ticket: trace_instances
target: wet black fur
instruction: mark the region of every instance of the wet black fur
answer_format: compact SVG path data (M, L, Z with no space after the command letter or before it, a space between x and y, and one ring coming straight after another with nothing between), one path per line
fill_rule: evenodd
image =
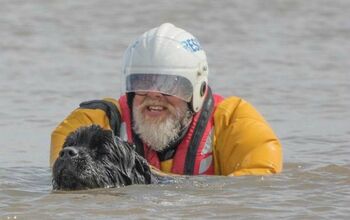
M113 187L124 186L134 184L143 184L158 183L158 176L152 173L146 160L135 152L134 146L119 139L115 139L111 130L104 130L99 126L93 125L86 127L82 127L69 135L65 142L58 158L54 164L52 172L53 179L52 181L54 190L72 190ZM76 155L67 157L63 156L68 150L76 153Z

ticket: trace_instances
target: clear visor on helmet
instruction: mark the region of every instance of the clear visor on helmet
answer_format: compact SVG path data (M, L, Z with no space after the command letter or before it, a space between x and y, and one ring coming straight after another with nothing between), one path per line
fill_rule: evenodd
M126 77L126 92L157 92L168 95L175 96L187 102L190 102L192 97L193 89L191 82L188 79L181 76L160 74L132 74Z

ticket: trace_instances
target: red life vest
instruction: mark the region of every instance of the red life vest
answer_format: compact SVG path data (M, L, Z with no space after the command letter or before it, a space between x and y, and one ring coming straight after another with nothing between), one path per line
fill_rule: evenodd
M177 146L175 154L173 158L171 172L176 174L197 175L215 175L212 147L213 130L214 126L213 114L218 103L223 100L223 96L207 94L212 97L210 100L212 107L210 111L202 113L205 105L210 103L204 103L201 111L196 113L193 118L189 128L181 143ZM127 96L123 96L118 100L121 108L122 122L121 129L126 133L124 139L134 144L131 119L131 111L128 105ZM161 169L160 162L157 152L148 147L146 144L143 144L145 155L143 155L149 163L159 169ZM203 131L198 133L198 130L202 130ZM195 139L198 143L194 144ZM204 117L200 115L204 113ZM123 138L123 134L121 134L121 138ZM208 97L205 101L208 102ZM197 146L195 148L191 145Z

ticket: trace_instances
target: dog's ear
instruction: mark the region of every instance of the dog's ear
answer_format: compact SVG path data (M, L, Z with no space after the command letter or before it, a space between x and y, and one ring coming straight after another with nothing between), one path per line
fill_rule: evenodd
M124 170L128 173L130 173L131 168L134 166L134 162L135 152L131 144L120 139L121 138L116 137L114 140L114 145L115 147L113 156L116 158L113 158L117 160L121 163L119 165L121 166L123 170Z
M150 167L146 160L139 155L136 154L135 161L135 165L134 174L136 178L135 179L136 183L151 183L152 181L152 175Z

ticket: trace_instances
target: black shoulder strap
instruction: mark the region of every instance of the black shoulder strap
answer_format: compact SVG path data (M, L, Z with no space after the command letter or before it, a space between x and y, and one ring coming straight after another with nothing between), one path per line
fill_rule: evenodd
M192 138L186 157L184 170L184 174L187 175L192 175L194 170L195 160L196 154L201 140L211 115L214 109L214 101L211 90L208 86L208 93L199 116Z
M104 110L108 118L110 126L116 136L120 136L120 132L121 116L119 111L116 105L111 102L104 100L94 100L90 101L83 102L78 106L83 109L99 109Z

